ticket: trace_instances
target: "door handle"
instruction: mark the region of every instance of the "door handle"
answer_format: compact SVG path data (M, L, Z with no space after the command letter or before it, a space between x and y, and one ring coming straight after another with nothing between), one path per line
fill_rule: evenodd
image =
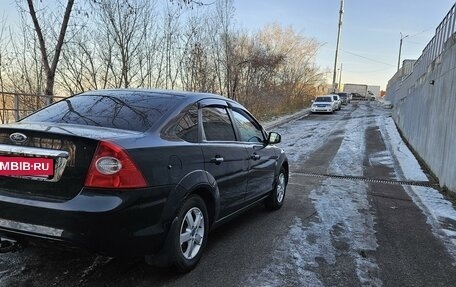
M253 154L251 157L252 160L258 160L262 157L261 156L257 154Z
M215 156L215 157L211 159L211 163L215 163L217 165L221 164L224 160L224 158L219 156Z

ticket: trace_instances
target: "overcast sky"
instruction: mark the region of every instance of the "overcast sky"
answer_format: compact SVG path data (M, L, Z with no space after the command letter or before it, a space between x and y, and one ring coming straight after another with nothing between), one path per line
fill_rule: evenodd
M387 81L393 76L397 69L400 32L410 37L404 39L402 53L402 59L416 59L433 36L436 28L455 2L454 0L345 0L345 5L341 41L341 50L338 62L343 64L342 83L362 83L376 85L386 88ZM312 37L325 44L320 50L317 60L318 65L323 68L329 68L328 81L332 82L332 73L336 43L340 0L235 0L236 16L239 25L250 31L256 31L266 24L276 22L286 26L291 26L297 31L308 37Z

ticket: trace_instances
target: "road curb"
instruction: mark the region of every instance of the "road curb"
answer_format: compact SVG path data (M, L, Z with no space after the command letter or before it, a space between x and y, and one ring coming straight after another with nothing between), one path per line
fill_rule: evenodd
M271 121L263 122L262 124L265 129L268 130L275 128L283 124L299 119L299 118L307 116L310 112L310 108L306 108L295 113L281 117L277 119Z

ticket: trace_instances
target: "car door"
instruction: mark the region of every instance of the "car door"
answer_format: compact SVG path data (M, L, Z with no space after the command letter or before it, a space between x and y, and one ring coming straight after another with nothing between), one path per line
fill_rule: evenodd
M205 100L200 103L200 109L202 132L202 147L204 158L204 164L205 168L215 179L219 188L220 200L220 218L227 216L241 207L244 201L248 178L249 158L247 151L244 146L237 141L234 128L226 102L219 100Z
M337 102L332 98L334 97L330 97L331 104L332 108L334 111L337 110Z
M274 182L275 171L278 158L277 150L272 146L266 144L266 134L256 120L247 112L240 108L233 108L232 111L233 117L239 136L239 141L246 146L249 158L249 171L246 195L245 199L247 203L256 199L268 192L272 190Z
M337 96L334 96L333 94L332 99L334 103L334 109L338 110L336 109L338 109L338 105Z

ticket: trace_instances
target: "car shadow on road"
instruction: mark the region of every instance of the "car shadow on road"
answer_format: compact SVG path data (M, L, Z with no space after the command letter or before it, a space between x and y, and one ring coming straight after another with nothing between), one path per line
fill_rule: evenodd
M228 285L222 281L214 282L209 273L221 275L229 269L242 273L246 265L250 264L249 250L260 244L260 249L269 248L271 243L267 244L260 243L264 233L277 232L268 227L268 222L280 220L283 211L269 212L260 204L248 210L241 217L236 217L224 224L222 228L215 229L210 233L207 247L199 265L191 272L187 274L179 274L168 268L159 268L147 265L142 258L112 258L98 255L80 250L66 250L29 246L25 250L15 253L0 254L0 285L5 286L159 286L188 286L190 281L200 286L217 286L220 282L224 287ZM232 264L238 264L238 268L232 268Z

